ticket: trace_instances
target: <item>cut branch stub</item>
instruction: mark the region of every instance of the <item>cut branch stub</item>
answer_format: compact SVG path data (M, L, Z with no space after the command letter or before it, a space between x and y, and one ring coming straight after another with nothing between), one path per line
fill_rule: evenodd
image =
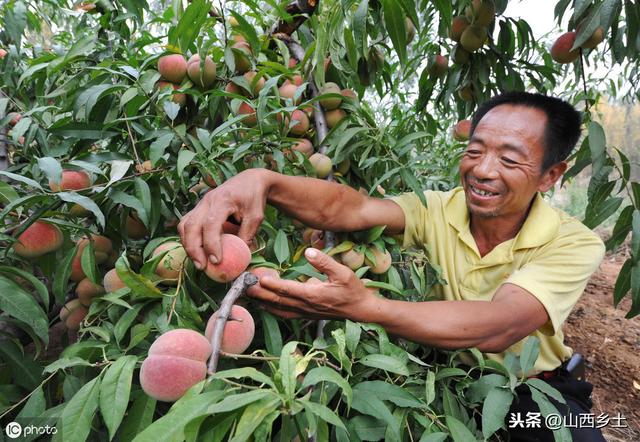
M285 12L293 17L290 21L280 20L275 24L270 33L272 35L280 33L290 35L298 29L316 9L319 3L319 0L295 0L285 7ZM303 58L299 58L300 61Z
M219 309L217 319L215 322L213 331L211 338L212 353L208 365L208 374L210 375L216 372L218 362L220 354L220 349L225 325L230 315L232 307L237 299L245 293L248 287L254 285L258 282L258 278L254 275L248 272L243 272L234 282L229 290L223 299Z

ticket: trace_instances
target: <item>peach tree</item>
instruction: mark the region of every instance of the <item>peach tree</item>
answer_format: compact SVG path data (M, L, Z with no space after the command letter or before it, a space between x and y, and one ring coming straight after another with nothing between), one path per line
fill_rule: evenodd
M511 354L502 365L475 350L446 352L391 338L378 325L340 321L282 320L258 308L242 295L264 274L310 282L324 277L306 262L302 252L309 246L321 248L352 269L382 296L414 301L428 300L431 287L446 283L422 250L403 250L398 239L384 235L384 227L348 234L316 231L269 208L251 250L237 238L239 218L225 222L229 262L197 272L178 240L176 225L203 194L245 169L266 168L290 175L314 176L346 184L374 196L456 186L457 161L469 133L468 119L478 103L500 91L525 89L553 93L562 87L564 98L591 108L605 93L619 95L617 88L606 89L587 73L589 64L604 62L621 66L631 79L637 76L640 14L634 2L618 0L558 1L555 11L559 24L569 16L568 28L551 49L535 39L527 21L506 16L507 1L340 0L148 2L144 0L44 1L37 5L17 0L3 3L0 15L5 25L0 34L0 222L0 309L0 409L3 425L10 421L56 426L55 440L339 440L383 440L463 441L500 437L515 387L526 382L545 414L554 408L546 397L558 394L542 382L517 376L535 363L538 343L528 340L520 357ZM573 157L568 179L590 165L592 173L584 222L594 228L612 215L618 218L607 246L614 249L632 232L632 252L616 283L615 303L631 292L630 318L640 310L640 185L631 180L631 162L620 150L607 146L603 128L584 113L588 134ZM475 363L462 365L460 353L469 354ZM567 441L568 433L558 430L556 438Z

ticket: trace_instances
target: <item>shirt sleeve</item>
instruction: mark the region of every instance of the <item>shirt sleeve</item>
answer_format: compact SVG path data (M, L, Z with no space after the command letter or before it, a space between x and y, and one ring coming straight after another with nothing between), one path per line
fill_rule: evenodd
M537 256L512 274L505 282L516 285L526 290L538 299L544 306L550 319L540 330L544 334L553 335L559 330L582 294L590 277L597 269L605 253L604 244L598 236L580 224L580 228L568 233L562 233L562 228L559 236L541 249Z
M412 192L389 198L399 205L403 211L405 218L405 225L404 232L401 240L404 248L408 248L414 246L421 246L428 242L426 225L427 226L428 209L421 203L419 196ZM424 192L429 207L429 191Z

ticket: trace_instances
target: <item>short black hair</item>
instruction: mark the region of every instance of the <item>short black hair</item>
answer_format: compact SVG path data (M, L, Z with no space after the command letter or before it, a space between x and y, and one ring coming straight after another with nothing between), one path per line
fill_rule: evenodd
M543 159L542 170L546 171L550 166L566 159L570 154L580 137L581 131L581 115L571 104L558 98L537 93L519 92L507 92L496 96L481 104L473 115L471 127L471 136L480 121L490 110L497 106L505 104L518 105L538 109L544 112L547 118L544 138L545 146L545 153Z

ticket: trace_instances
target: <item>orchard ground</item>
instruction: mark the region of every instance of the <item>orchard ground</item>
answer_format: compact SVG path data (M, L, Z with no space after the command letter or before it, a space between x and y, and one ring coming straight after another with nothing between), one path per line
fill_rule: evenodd
M564 330L567 344L585 357L587 365L586 379L594 385L592 414L597 415L603 413L615 417L618 412L624 415L629 428L613 428L605 427L603 431L608 441L627 441L640 440L640 384L640 318L625 319L625 315L631 306L630 299L626 298L621 301L617 308L613 308L613 292L616 278L624 262L629 256L628 242L615 251L607 253L598 270L591 278L583 295L565 323ZM605 239L606 233L597 232Z

